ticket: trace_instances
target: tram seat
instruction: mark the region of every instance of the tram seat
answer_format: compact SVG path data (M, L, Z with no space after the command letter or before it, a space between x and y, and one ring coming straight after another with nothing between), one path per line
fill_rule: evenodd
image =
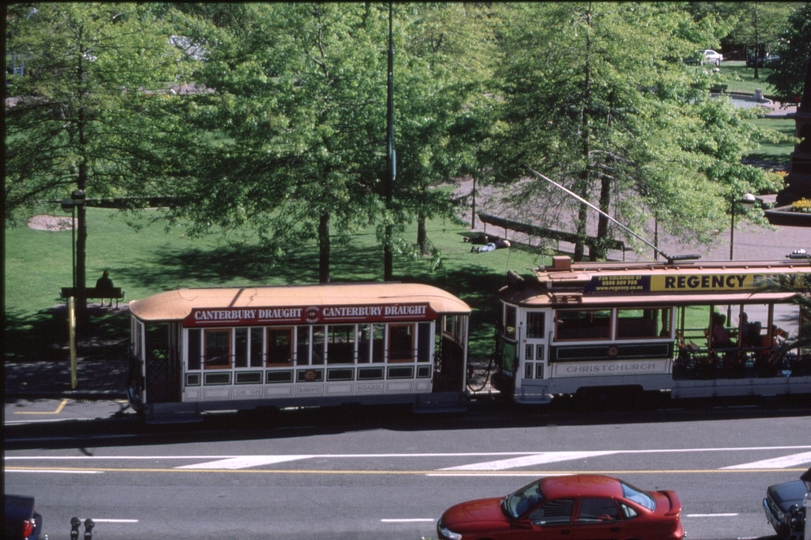
M119 301L124 299L126 293L119 287L106 288L88 287L85 290L85 295L87 299L97 299L108 298L115 299L117 309ZM62 287L60 293L61 299L66 300L70 297L75 297L77 289L70 287Z

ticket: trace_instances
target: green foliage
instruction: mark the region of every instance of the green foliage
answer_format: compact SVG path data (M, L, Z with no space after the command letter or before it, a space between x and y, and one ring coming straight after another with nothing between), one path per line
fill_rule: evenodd
M765 80L774 87L776 95L785 103L793 103L799 100L803 93L803 85L806 80L806 74L811 64L811 4L806 3L791 13L788 23L781 34L774 51L780 56L779 60L772 65L772 69Z
M526 175L525 165L547 174L648 237L643 228L656 217L660 226L686 241L711 242L718 223L725 219L730 194L771 188L773 179L760 170L740 163L740 158L755 149L760 138L771 136L745 121L752 113L737 109L725 100L708 99L711 80L680 61L700 45L690 40L702 32L689 30L692 20L684 12L669 4L522 4L509 10L510 20L499 76L504 83L504 123L508 126L500 145L499 174L504 181L515 181ZM523 193L535 207L534 218L552 224L561 220L561 209L566 207L580 234L586 234L587 212L541 182L526 183ZM598 221L598 237L608 237L609 226L602 217ZM557 21L557 25L538 25L537 20Z
M18 212L32 207L38 199L62 199L78 187L86 190L88 198L156 194L155 186L146 179L162 175L162 142L173 135L174 126L166 124L165 99L157 94L182 75L183 53L168 42L171 32L163 20L136 4L100 3L17 4L9 13L7 51L24 60L26 75L8 77L7 95L12 97L12 105L6 107L5 221L13 224Z

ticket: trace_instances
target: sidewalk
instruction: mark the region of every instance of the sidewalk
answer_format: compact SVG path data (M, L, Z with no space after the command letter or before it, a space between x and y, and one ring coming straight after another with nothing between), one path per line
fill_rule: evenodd
M95 360L79 360L77 362L77 389L71 389L71 378L70 361L42 361L5 363L5 398L7 402L11 399L56 399L60 398L98 400L126 399L127 373L127 359Z
M128 365L126 344L94 334L78 343L78 356L76 368L77 384L75 389L71 389L71 368L67 343L56 343L56 359L25 361L4 361L4 389L6 402L16 399L66 399L105 400L126 399ZM65 305L55 305L52 316L62 321L65 316ZM128 305L112 311L128 321L129 317ZM99 315L101 308L94 306L90 306L91 314Z

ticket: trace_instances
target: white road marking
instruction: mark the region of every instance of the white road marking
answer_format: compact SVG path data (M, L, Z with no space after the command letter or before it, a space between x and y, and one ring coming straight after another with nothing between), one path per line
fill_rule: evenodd
M137 523L140 521L137 519L115 519L95 518L91 518L94 523Z
M432 518L413 518L409 519L381 519L381 522L386 523L404 523L425 522L429 522L433 523L435 520Z
M725 467L722 469L759 469L788 468L802 464L811 463L811 451L782 457L758 461L737 465Z
M231 470L244 469L257 466L307 459L313 457L308 455L295 455L273 456L244 456L218 460L204 463L180 466L174 468L181 469L214 469Z
M738 513L715 513L713 514L686 514L685 518L686 517L694 518L697 517L731 517L738 516Z
M618 453L613 451L599 451L589 452L585 451L583 452L543 452L521 457L465 465L440 469L444 471L467 470L486 470L495 471L542 464L555 463L559 462L613 454Z

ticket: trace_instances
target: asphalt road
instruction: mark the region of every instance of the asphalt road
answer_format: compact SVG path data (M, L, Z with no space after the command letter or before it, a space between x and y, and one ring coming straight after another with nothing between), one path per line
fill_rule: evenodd
M690 540L765 539L773 535L759 504L768 485L797 478L811 463L811 410L805 404L698 404L688 409L633 411L553 411L547 408L481 407L463 415L417 416L399 408L284 412L277 415L215 415L200 424L176 426L145 426L117 402L64 402L57 400L6 404L5 469L6 493L34 494L50 540L69 539L69 518L95 519L94 540L163 538L226 539L274 538L309 539L436 538L436 519L452 504L474 498L504 495L540 475L594 472L618 476L645 489L675 489L683 502L685 528Z

